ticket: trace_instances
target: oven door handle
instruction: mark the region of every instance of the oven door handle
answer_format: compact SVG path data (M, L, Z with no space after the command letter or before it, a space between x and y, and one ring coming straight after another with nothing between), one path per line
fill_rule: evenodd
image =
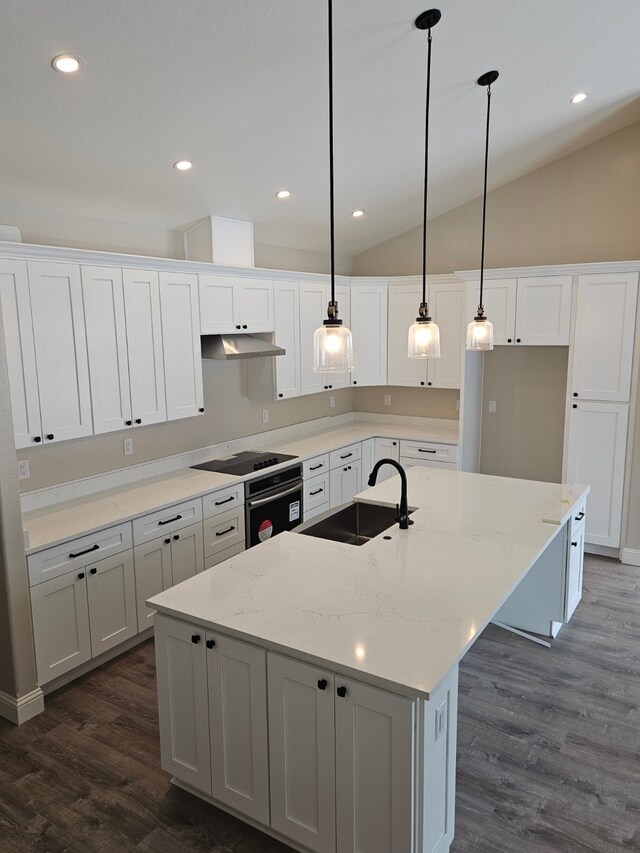
M284 491L279 492L268 497L247 501L247 506L249 509L272 502L293 493L297 491L301 491L302 485L303 484L299 483Z

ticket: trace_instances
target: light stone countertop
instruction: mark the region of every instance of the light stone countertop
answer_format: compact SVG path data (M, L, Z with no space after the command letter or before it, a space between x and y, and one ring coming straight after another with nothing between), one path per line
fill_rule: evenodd
M68 540L120 523L255 477L256 473L236 476L187 468L179 471L142 480L137 483L101 491L94 494L23 513L23 528L29 535L28 555ZM302 436L283 442L275 442L264 435L256 440L254 449L294 454L300 461L373 436L378 436L458 444L458 427L413 426L365 421ZM269 469L276 470L295 464L295 459Z
M162 613L279 651L344 675L362 676L367 682L409 695L428 697L460 659L561 528L577 502L588 492L588 486L568 486L428 468L412 468L408 473L410 507L416 507L413 526L404 532L395 525L360 548L288 531L152 598L149 603ZM394 505L399 499L400 481L397 475L360 495L363 500Z

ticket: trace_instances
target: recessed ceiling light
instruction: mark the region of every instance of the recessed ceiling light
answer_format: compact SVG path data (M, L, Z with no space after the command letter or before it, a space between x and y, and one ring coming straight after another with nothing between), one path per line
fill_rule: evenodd
M276 193L276 197L280 199L285 199L291 196L291 191L287 189L282 189Z
M183 171L187 171L191 169L193 165L191 161L187 160L178 160L173 165L176 170Z
M587 98L587 94L583 92L580 92L573 96L570 101L573 104L575 104L583 102Z
M351 215L355 218L359 218L363 216L364 214L364 210L362 209L357 209L353 211Z
M64 54L55 57L52 61L52 67L59 72L68 73L76 72L79 68L80 64L80 60L76 57L70 55Z

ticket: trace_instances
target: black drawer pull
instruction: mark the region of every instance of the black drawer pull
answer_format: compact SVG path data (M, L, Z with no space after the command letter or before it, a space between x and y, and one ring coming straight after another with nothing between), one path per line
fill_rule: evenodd
M437 450L433 450L427 449L418 448L418 452L429 453L433 454L437 453Z
M199 413L204 413L205 411L205 409L201 407L201 408L198 409Z
M235 530L235 526L232 525L227 529L223 531L216 532L216 537L222 536Z
M182 515L179 514L174 517L169 519L163 520L158 521L158 525L162 526L173 522L182 519Z
M191 641L193 644L197 644L199 643L201 638L200 635L196 634L195 634L191 636Z
M97 572L98 571L96 567L92 567L90 570L90 574L95 575Z
M54 439L54 434L51 433L46 435L47 440L51 440L50 441Z
M215 506L219 506L229 502L235 500L235 495L232 495L225 499L220 501L215 501L214 504Z
M33 436L33 441L36 443L40 443L42 440L40 436L35 436L34 438Z
M312 491L308 494L310 494L310 496L316 495L322 492L323 492L323 488L320 488L315 491Z
M99 549L100 546L98 544L94 544L94 545L87 549L80 552L74 553L69 553L69 558L76 558Z
M214 639L210 639L206 641L206 647L209 649L211 649L215 647L216 643Z
M179 534L174 534L173 539L176 541L180 539L180 538Z
M126 426L132 426L132 421L130 420L126 420L125 423Z
M340 456L341 459L345 459L351 457L353 454L353 452L349 452L349 453Z
M582 519L585 515L585 511L581 511L578 516L575 517L575 520L578 521L582 520Z
M577 541L572 541L571 544L573 547L577 547L578 543Z
M78 580L79 578L80 580L85 578L85 574L86 573L82 572L77 575Z
M329 682L325 679L322 679L318 680L317 685L320 690L325 690Z
M170 538L165 538L164 541L165 544L170 544L171 540Z
M140 423L141 425L142 421L140 418L136 418L138 419L135 419L135 423L139 425Z
M336 691L338 696L342 698L344 698L347 694L347 688L344 686L339 686Z
M310 466L309 470L315 470L319 469L323 467L323 464L321 463L319 464L314 466Z

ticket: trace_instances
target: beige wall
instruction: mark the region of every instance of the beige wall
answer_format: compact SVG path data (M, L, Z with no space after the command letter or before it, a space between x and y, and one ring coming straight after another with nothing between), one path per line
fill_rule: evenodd
M458 420L459 414L456 405L459 398L459 391L446 389L424 388L409 388L397 386L377 386L354 389L354 397L353 406L355 411L370 413L375 413ZM391 405L387 406L384 402L385 395L391 395Z
M489 193L488 202L486 267L496 267L640 259L640 123L636 123ZM513 399L522 383L533 382L532 391L537 397L535 365L545 356L522 350L496 350L487 357L485 379L481 471L524 477L523 471L546 471L549 479L556 479L562 451L564 404L559 391L563 381L561 361L543 365L550 373L550 392L542 405L532 407L527 399L521 401L529 417L518 414L510 398L492 415L487 414L487 402L509 390ZM428 271L435 274L479 267L480 252L481 198L476 199L429 222ZM354 258L353 275L415 274L421 270L421 231L420 226L377 246ZM634 446L626 543L629 548L640 549L640 431L637 424Z
M321 273L330 273L330 261L329 254L304 250L293 249L285 247L255 243L254 248L254 260L255 266L270 269L292 270L300 272ZM351 275L353 261L352 257L337 255L335 270L337 275Z

